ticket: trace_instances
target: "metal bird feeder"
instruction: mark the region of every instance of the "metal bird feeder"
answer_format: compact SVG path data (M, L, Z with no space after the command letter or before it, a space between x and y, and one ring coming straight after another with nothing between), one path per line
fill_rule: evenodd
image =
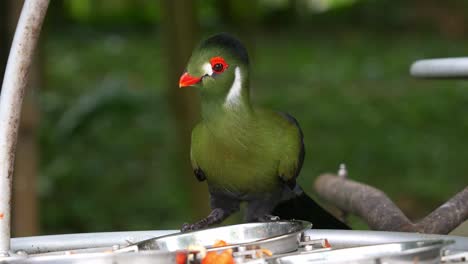
M15 34L8 61L0 99L0 263L86 263L98 261L102 263L198 263L203 252L207 252L231 249L234 260L238 263L379 263L387 262L416 263L460 262L468 260L468 238L453 236L392 232L363 231L321 230L310 229L310 223L299 221L274 222L236 225L181 234L174 230L92 233L10 238L11 186L16 143L23 95L26 86L29 69L49 0L26 0L24 4ZM418 61L412 66L411 73L416 77L439 78L468 78L468 58ZM227 239L228 245L221 248L213 248L212 243L217 239Z

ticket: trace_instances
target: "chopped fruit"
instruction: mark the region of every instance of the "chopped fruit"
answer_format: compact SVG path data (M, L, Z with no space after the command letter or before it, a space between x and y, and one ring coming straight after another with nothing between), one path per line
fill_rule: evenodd
M264 255L269 257L273 255L273 254L270 250L263 248L261 248L260 251L259 257L263 257Z
M178 251L180 252L176 252L176 264L185 264L187 261L187 253L184 251Z
M202 260L202 264L233 264L235 263L231 253L227 250L224 250L224 251L220 253L216 252L208 252L204 259Z
M226 249L219 253L215 251L208 252L202 261L202 264L233 264L235 263L232 255L232 249ZM213 247L221 247L226 246L229 244L222 240L219 240L214 243Z
M188 248L188 250L192 252L194 251L198 252L196 256L202 259L206 256L207 251L205 247L201 245L190 245Z
M217 240L213 245L213 247L221 247L229 245L228 243L223 240Z
M331 244L329 243L327 239L324 239L323 247L326 248L331 248Z

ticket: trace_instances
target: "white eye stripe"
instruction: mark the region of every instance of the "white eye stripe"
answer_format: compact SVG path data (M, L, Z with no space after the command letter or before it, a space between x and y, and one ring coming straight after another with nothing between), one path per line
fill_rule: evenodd
M210 76L214 73L213 72L212 67L210 63L204 63L202 67L202 68L205 76L206 74Z

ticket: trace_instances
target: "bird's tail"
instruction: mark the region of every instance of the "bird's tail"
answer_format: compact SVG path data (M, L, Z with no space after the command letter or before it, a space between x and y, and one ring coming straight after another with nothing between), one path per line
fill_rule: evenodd
M351 229L349 226L339 220L319 205L315 201L302 191L291 199L283 201L274 208L273 215L280 217L280 219L292 219L309 221L313 224L313 228L320 229Z

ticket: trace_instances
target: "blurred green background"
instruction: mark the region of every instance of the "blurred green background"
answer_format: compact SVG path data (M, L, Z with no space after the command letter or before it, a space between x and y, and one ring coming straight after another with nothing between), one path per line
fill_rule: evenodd
M350 178L372 185L385 191L412 220L422 218L468 184L468 114L468 82L459 80L415 80L408 75L409 67L413 61L424 58L462 56L468 54L468 2L461 0L286 0L226 1L72 0L52 0L41 37L41 41L23 116L15 182L14 235L157 229L175 229L208 213L206 187L196 181L189 168L188 146L190 129L198 117L198 98L194 90L178 89L177 82L193 47L199 40L213 33L225 31L235 34L245 42L251 55L253 100L259 105L289 112L297 118L304 130L307 155L299 182L313 196L313 180L323 172L336 172L340 163L347 163ZM2 67L9 47L21 1L2 1ZM354 228L368 228L354 217L351 222Z

